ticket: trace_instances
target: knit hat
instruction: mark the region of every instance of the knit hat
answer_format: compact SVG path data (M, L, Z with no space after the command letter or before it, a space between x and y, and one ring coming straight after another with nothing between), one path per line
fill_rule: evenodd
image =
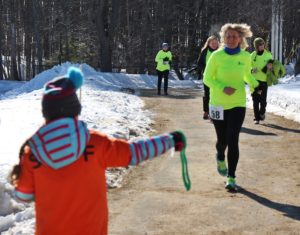
M49 121L60 118L67 117L75 117L79 115L81 111L81 105L76 93L76 90L82 86L84 77L80 69L71 66L68 70L67 74L61 77L57 77L45 84L44 89L42 101L42 112L45 119Z
M257 47L264 44L265 44L265 42L262 38L258 37L257 39L256 37L253 43L255 49L259 48Z
M169 47L168 43L164 43L166 42L162 43L162 48L165 47Z

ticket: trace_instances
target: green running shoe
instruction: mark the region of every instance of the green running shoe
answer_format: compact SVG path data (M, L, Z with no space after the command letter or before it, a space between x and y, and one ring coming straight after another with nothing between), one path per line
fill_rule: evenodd
M230 177L228 177L227 180L225 188L229 190L230 191L237 191L237 188L236 183L234 178Z
M227 169L225 161L222 161L218 160L217 154L216 156L217 166L217 170L220 175L223 176L227 176Z

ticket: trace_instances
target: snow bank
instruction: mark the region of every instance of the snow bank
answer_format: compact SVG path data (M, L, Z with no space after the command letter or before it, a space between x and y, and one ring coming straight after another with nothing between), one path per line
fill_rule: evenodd
M80 67L85 76L85 86L96 86L102 90L113 90L118 91L122 88L141 89L152 89L156 88L157 84L157 77L155 76L144 74L135 74L113 73L106 73L98 72L87 64L72 64L68 62L64 64L55 66L51 69L45 71L37 75L31 80L18 88L12 90L1 95L0 96L1 99L5 98L14 97L21 94L31 92L43 88L44 84L53 78L59 76L65 75L68 69L71 65L76 67ZM169 80L169 87L174 88L194 88L198 87L199 83L193 80L187 80L181 81L172 79L174 80ZM0 89L0 94L2 93Z
M0 80L0 94L4 94L6 92L10 90L15 89L21 85L26 83L24 82L16 81Z
M12 192L12 187L6 180L6 172L9 168L8 166L2 167L0 165L0 225L0 234L3 235L27 234L34 234L34 209L32 205L24 205L26 204L16 202L13 197ZM18 230L13 229L14 227L18 227Z
M300 75L296 76L292 75L288 75L278 80L279 84L272 86L268 88L267 105L267 111L275 114L295 121L300 123ZM250 94L248 90L247 97L247 107L252 109L253 107L252 99Z

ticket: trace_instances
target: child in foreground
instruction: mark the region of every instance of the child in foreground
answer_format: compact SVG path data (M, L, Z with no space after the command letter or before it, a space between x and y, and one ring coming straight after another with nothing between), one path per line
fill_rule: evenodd
M19 156L21 161L14 167L11 174L11 181L15 188L15 195L18 199L26 202L35 201L36 221L36 235L67 235L71 234L100 235L106 235L108 226L108 212L106 192L105 168L110 167L118 167L132 165L137 165L141 162L163 154L173 146L177 152L184 148L183 134L177 131L147 139L134 142L111 138L97 131L88 129L85 123L78 119L81 109L81 105L75 91L83 85L83 75L79 69L71 67L67 75L53 79L45 85L42 101L42 112L46 123L30 138L22 145Z

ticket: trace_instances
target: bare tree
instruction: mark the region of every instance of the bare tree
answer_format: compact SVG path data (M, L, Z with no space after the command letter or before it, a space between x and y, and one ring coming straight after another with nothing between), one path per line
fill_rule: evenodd
M4 33L3 30L3 0L0 0L0 80L3 80L4 78L3 59L2 61L3 50L2 48L3 46L4 41L3 38Z
M244 2L233 0L130 0L123 1L113 0L50 0L46 1L28 0L0 0L1 23L0 28L0 79L6 78L13 79L31 79L35 74L46 68L65 61L78 62L85 62L105 72L109 72L116 68L124 68L130 73L155 73L155 66L154 57L163 42L168 42L172 47L176 46L177 67L189 67L195 62L206 39L212 34L217 34L224 23L233 22L243 22L251 25L255 37L260 36L269 41L271 36L271 28L272 0L251 0ZM299 16L300 2L293 0L282 1L283 27L283 49L286 63L296 59L296 52L299 45ZM263 14L257 13L258 8Z
M17 1L13 0L11 1L10 2L10 11L11 9L10 18L10 52L11 64L10 71L11 79L14 80L19 80L17 66L17 49L16 26L16 19L17 5Z

